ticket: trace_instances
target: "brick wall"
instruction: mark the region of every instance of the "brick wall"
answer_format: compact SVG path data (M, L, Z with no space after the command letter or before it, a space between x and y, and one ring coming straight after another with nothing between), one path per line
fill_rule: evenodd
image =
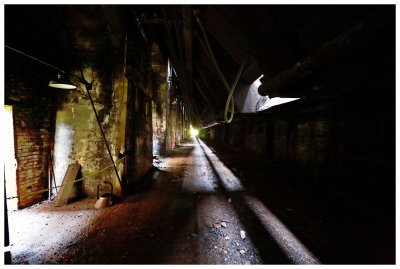
M31 195L31 194L48 187L48 153L52 138L51 135L51 111L52 105L51 98L46 86L34 83L30 83L29 77L14 77L19 73L8 74L6 69L6 74L8 79L5 86L5 104L12 105L13 109L15 155L18 166L16 172L17 193L19 197L18 208L22 208L46 199L48 196L47 192Z

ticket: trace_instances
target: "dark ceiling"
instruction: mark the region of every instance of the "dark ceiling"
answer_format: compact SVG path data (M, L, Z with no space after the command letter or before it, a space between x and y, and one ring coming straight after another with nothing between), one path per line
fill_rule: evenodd
M200 28L196 16L203 25L212 50L218 64L229 86L231 86L240 66L241 61L245 58L245 68L239 81L249 84L263 74L261 88L270 96L292 97L327 96L338 94L331 81L341 80L345 84L351 82L349 86L360 89L369 85L368 77L394 78L394 74L387 74L385 66L395 67L395 5L211 5L188 6L168 5L87 6L5 5L5 43L63 68L73 66L74 47L69 36L85 29L82 25L98 23L95 33L81 33L95 40L94 44L101 45L101 40L124 30L140 33L145 42L158 42L162 50L170 59L178 75L183 96L187 100L187 104L193 106L199 118L203 115L205 110L209 111L207 118L199 119L203 125L214 120L222 119L223 111L228 93L204 44L206 38ZM73 12L85 12L88 20L84 22L74 21ZM120 22L109 19L110 10L120 15Z

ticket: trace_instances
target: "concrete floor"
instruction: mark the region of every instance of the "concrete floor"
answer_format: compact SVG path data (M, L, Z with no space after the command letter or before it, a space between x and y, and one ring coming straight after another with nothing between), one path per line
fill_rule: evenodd
M248 192L256 197L274 213L319 260L322 264L395 264L396 259L396 240L395 202L390 192L383 196L378 190L366 189L364 184L356 183L340 178L340 174L335 176L322 174L316 177L307 170L290 166L290 168L271 163L264 157L248 150L242 150L221 142L213 143L209 140L208 144L215 154L239 176L242 184ZM346 182L345 186L337 186L336 182ZM363 176L359 175L358 182L362 182Z
M174 150L169 157L155 159L155 172L147 178L146 183L139 185L134 194L106 209L97 210L92 207L96 199L88 198L72 203L62 208L55 208L47 201L29 208L20 210L9 214L12 263L49 264L214 264L316 264L320 262L304 243L312 245L314 241L299 239L257 195L257 186L248 189L200 139L193 139ZM266 187L260 185L261 190Z

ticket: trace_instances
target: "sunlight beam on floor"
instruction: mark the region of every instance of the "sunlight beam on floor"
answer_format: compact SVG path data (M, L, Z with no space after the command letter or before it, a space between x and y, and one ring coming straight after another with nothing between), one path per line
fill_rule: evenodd
M262 223L264 227L270 234L288 258L295 264L319 264L319 260L299 241L296 237L274 214L259 200L255 196L245 195L244 199L246 203L257 216Z
M290 261L295 264L319 264L320 262L280 220L259 200L256 197L243 193L243 198L246 204L260 220L262 224ZM240 179L235 176L230 169L223 164L220 160L203 141L198 140L209 160L213 162L213 164L221 179L225 189L229 192L236 191L242 191L245 189L240 182Z

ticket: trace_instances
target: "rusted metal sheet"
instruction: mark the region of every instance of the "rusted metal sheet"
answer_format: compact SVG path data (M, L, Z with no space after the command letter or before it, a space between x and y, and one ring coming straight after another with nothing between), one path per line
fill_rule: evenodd
M65 175L59 192L55 200L54 206L62 206L67 204L69 196L72 190L73 185L73 181L75 180L80 168L80 164L72 164L71 166L70 164Z

